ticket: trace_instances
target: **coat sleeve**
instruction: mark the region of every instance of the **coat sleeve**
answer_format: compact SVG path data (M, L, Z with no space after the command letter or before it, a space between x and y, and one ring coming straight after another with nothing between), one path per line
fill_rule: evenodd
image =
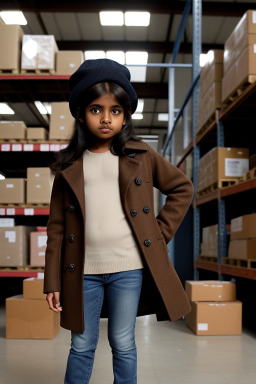
M54 180L51 197L50 208L50 214L47 226L47 243L45 259L44 289L44 293L53 292L61 292L61 261L62 245L64 234L64 215L63 190L62 186L61 177L59 173L57 172Z
M181 171L148 145L148 151L151 160L153 177L153 185L163 194L167 196L164 204L156 218L156 219L167 244L172 239L183 219L192 201L194 190L191 180Z

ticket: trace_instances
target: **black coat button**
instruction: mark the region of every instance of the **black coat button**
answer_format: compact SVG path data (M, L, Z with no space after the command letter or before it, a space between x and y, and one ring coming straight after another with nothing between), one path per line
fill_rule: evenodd
M137 185L141 185L142 183L142 179L138 177L138 178L135 179L135 184Z
M75 242L76 236L73 234L69 236L69 240L71 243Z
M75 264L70 264L69 267L70 272L73 272L76 268Z
M129 156L127 157L133 158L137 155L135 153L131 153L127 155Z
M150 210L149 206L144 206L143 208L143 212L146 213L148 213Z
M68 211L71 213L73 213L75 209L74 205L69 205L68 207Z
M133 208L130 212L131 216L134 217L137 215L137 211L134 209Z
M148 239L147 238L144 242L144 244L147 248L148 247L151 245L151 241Z

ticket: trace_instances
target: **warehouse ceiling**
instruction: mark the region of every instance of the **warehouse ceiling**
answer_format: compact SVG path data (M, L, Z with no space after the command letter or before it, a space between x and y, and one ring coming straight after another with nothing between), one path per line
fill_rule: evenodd
M136 51L148 51L148 63L167 63L171 60L173 48L179 27L186 1L145 0L124 2L116 1L69 1L27 0L13 1L9 0L0 2L0 11L7 10L22 10L28 23L22 27L25 34L54 34L59 50L69 50ZM202 1L202 51L206 52L210 49L223 49L225 41L245 11L254 8L254 1ZM134 83L137 92L144 101L143 119L134 121L135 127L155 129L167 127L168 122L158 122L158 113L168 113L168 70L158 68L147 68L145 82ZM99 12L108 10L133 11L148 11L151 15L149 27L134 27L120 26L116 27L102 26L99 19ZM32 103L20 103L9 103L16 113L8 117L9 120L24 120L28 126L47 126L47 117L42 117ZM191 69L177 69L175 76L175 108L179 108L191 82ZM176 63L192 63L192 15L190 14L185 30ZM68 93L61 89L59 97L68 100ZM47 101L43 95L44 86L39 84L42 101ZM0 115L2 120L7 118ZM26 88L25 82L22 87Z

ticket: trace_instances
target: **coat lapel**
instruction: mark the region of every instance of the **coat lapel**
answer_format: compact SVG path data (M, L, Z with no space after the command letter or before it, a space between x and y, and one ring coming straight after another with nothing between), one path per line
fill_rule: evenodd
M77 160L70 166L64 170L61 171L61 173L74 193L79 203L83 215L84 221L85 219L85 206L84 185L83 164L83 156L82 156Z

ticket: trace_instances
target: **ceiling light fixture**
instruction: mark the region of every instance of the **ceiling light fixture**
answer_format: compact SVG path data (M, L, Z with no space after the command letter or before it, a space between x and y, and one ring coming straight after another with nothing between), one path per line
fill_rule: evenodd
M106 54L106 58L116 61L121 64L125 64L125 53L122 51L107 51Z
M132 115L132 119L137 120L142 120L143 118L143 114L139 113L135 113Z
M0 114L3 115L12 115L16 113L11 109L7 103L0 103Z
M167 113L159 113L158 116L158 121L168 121L169 119L169 114Z
M27 21L22 11L3 11L1 13L0 11L0 15L5 24L12 25L10 24L27 25Z
M150 23L150 13L148 12L125 12L125 25L128 26L135 26L148 27Z
M119 11L113 11L111 12L107 11L103 11L99 13L100 21L101 25L104 26L123 26L124 24L124 16L123 12Z
M100 59L105 58L106 55L104 51L85 51L85 60L92 59Z

